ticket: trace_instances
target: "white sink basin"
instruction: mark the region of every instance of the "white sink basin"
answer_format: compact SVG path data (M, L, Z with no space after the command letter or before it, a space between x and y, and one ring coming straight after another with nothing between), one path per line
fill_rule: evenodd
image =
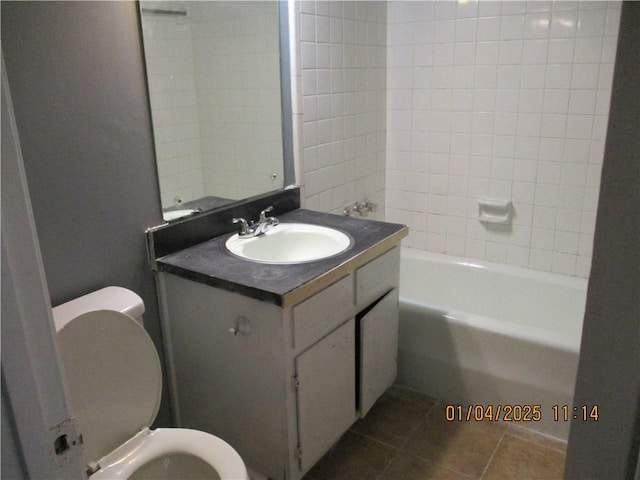
M233 254L248 260L264 263L281 264L291 264L308 262L334 256L347 250L352 244L352 238L343 232L330 228L316 225L299 223L282 223L269 229L265 234L247 239L235 234L226 241L226 248Z

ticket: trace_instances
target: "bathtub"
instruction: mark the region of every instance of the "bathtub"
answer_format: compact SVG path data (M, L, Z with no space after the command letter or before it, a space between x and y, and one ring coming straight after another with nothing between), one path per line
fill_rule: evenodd
M398 383L457 406L446 409L449 421L506 421L566 440L573 415L572 404L588 282L584 279L432 253L403 247L401 257L399 346L398 359Z

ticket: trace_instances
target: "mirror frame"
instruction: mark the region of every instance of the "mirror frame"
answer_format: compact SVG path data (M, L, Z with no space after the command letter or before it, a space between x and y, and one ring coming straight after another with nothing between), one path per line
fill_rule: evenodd
M292 75L291 68L291 52L289 22L289 0L279 0L278 4L280 43L280 64L281 86L281 103L283 154L283 185L280 190L286 189L296 185L295 172L295 166L293 142L293 121L292 98L293 92L291 82Z

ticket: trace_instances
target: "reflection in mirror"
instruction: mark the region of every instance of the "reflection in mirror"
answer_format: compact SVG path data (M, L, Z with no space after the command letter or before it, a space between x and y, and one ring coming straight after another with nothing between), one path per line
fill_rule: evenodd
M262 1L141 1L142 29L163 213L166 221L228 204L232 202L283 187L283 138L280 74L280 39L278 2Z

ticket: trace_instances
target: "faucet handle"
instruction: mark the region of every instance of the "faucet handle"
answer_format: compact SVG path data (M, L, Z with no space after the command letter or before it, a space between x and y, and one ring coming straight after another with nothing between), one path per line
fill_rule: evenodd
M362 216L366 216L371 212L376 212L378 209L378 204L371 201L365 198L358 206L358 210Z
M279 220L275 217L268 217L265 215L273 210L273 206L270 206L262 211L261 211L260 215L259 222L258 222L261 233L265 233L270 227L273 227L279 224Z
M241 236L249 235L250 231L249 225L246 219L242 218L233 218L232 221L234 224L239 223L241 224L241 228L239 234Z
M270 206L260 212L259 221L261 223L265 222L267 221L266 214L272 211L273 211L273 206Z

